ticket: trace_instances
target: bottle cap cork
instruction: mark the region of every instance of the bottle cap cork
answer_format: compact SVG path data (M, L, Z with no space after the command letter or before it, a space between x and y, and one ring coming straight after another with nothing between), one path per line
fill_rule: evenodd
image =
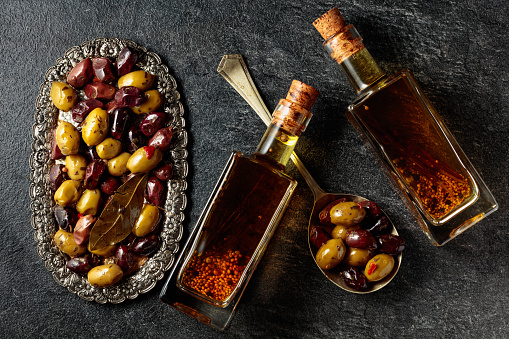
M285 99L281 99L273 114L273 118L271 123L276 125L290 133L299 136L306 128L312 115L309 111L319 95L319 91L308 85L297 80L293 80L289 91Z
M338 8L335 7L324 14L319 18L313 22L314 26L325 40L324 44L326 48L330 53L332 58L340 64L352 55L364 49L362 39L358 34L353 25L347 25Z
M337 7L334 7L313 22L314 26L325 40L326 40L336 33L342 31L346 24L345 20Z
M297 80L293 80L290 88L286 97L286 100L290 101L299 105L308 110L310 109L316 100L319 94L319 91L308 85L304 83Z

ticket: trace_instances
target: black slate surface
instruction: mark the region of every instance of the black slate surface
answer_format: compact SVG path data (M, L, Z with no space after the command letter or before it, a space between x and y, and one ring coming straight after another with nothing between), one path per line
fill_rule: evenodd
M64 1L5 1L0 12L1 143L0 274L0 336L4 338L208 338L218 336L226 338L476 338L504 338L509 336L509 269L508 194L509 134L508 12L506 0L454 1L307 1L285 2L263 0L245 1ZM240 53L244 56L261 93L271 111L294 77L317 87L322 93L312 111L316 114L297 148L301 158L324 190L360 194L379 202L396 224L408 245L399 274L389 286L374 294L359 296L341 291L323 277L309 254L306 238L307 219L312 207L312 194L293 165L288 172L301 183L288 210L243 297L231 327L221 334L158 301L162 281L151 292L119 305L100 305L79 299L55 282L37 253L30 222L29 159L35 101L44 73L69 47L97 37L128 38L159 54L177 79L186 114L190 171L184 237L192 228L231 150L253 152L265 128L257 116L215 71L223 54ZM354 95L339 69L322 48L321 39L310 22L335 5L363 36L366 47L389 74L406 67L412 70L500 204L500 210L442 248L433 247L416 224L344 116L344 110Z

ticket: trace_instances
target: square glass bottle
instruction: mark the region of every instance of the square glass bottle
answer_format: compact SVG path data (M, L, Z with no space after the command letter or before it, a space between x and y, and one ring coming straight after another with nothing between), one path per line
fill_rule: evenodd
M364 46L360 36L352 25L347 25L338 8L334 8L312 23L325 40L324 47L338 63L357 94L355 101L347 108L347 118L360 135L423 230L435 245L443 245L482 219L496 210L498 206L493 196L450 132L437 112L425 95L410 71L403 70L392 76L386 76Z
M237 152L233 152L220 177L193 231L180 256L173 268L161 294L161 300L181 311L221 331L228 326L245 288L262 257L265 250L279 223L297 185L296 181L283 172L301 132L305 130L311 116L309 111L319 92L307 85L294 80L286 99L281 99L274 112L272 121L253 155L247 155Z

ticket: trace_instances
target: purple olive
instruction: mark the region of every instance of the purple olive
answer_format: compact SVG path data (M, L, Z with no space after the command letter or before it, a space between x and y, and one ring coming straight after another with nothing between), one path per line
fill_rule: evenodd
M135 241L138 239L134 234L130 233L128 237L127 237L123 240L122 240L121 244L127 246L129 248L131 248Z
M129 129L127 137L128 140L127 149L130 153L134 153L138 148L143 147L146 143L146 139L144 135L141 131L138 126L133 126Z
M65 166L61 164L57 164L52 166L49 173L50 185L51 189L55 191L59 188L62 183L62 182L66 180L68 176L67 175L63 170L65 169Z
M90 254L86 254L85 256L81 257L76 257L71 259L67 262L66 267L71 271L78 274L87 274L91 269L99 264L99 262L98 258Z
M118 107L115 100L110 100L112 101L108 101L104 106L105 111L106 110L108 114L112 114L113 111Z
M104 193L108 195L113 195L118 188L119 188L121 184L120 180L116 177L112 176L110 176L102 182L100 186L100 190Z
M379 218L379 217L382 213L382 211L378 204L372 201L363 201L359 203L364 209L366 211L366 215L361 224L365 227L364 225L368 225L372 223Z
M138 238L134 243L132 249L133 253L141 255L148 255L155 251L157 249L159 242L159 238L157 234L152 233L147 236L142 238Z
M120 244L117 248L115 252L115 256L117 259L117 264L122 268L123 272L126 272L130 270L134 264L134 257L131 251L129 251L128 246L124 245L125 244Z
M162 181L166 181L170 179L172 177L173 173L173 168L171 164L165 163L164 163L153 170L154 177L155 176Z
M404 250L406 246L404 240L400 236L391 234L386 234L376 237L379 245L379 251L386 254L395 255L400 253Z
M157 131L151 138L148 143L148 146L152 146L160 149L164 151L168 148L171 142L173 134L173 131L171 127L165 127L167 128L162 128Z
M148 180L146 187L145 194L145 199L150 203L156 206L160 206L164 199L163 195L164 191L164 187L160 180L156 177L155 176L151 176Z
M114 97L117 107L131 107L141 105L145 99L145 96L142 90L136 87L132 86L124 86L117 91Z
M93 81L96 81L109 83L115 80L115 76L112 71L111 66L111 61L107 58L101 57L97 57L92 59L92 67L94 75Z
M360 291L365 290L369 287L368 286L367 280L364 274L356 267L349 267L349 268L341 272L341 276L346 285L351 288Z
M70 231L72 226L73 228L78 221L78 217L74 209L66 207L63 207L57 204L54 208L54 215L57 222L57 223L62 230L66 231Z
M324 244L331 238L329 234L323 230L324 229L318 226L313 226L310 231L310 242L317 248L319 248Z
M69 73L67 77L67 83L75 88L80 89L92 80L93 76L92 63L90 58L86 58L74 66L72 70Z
M87 163L89 163L95 160L101 160L101 158L99 157L95 148L95 146L89 146L91 147L87 147L87 148L84 152L85 158L86 156Z
M128 113L128 109L126 108L117 108L112 111L110 118L110 122L112 120L110 133L112 137L118 140L122 138L123 133L127 124L129 115Z
M91 99L97 99L103 101L109 101L113 99L115 95L116 89L114 86L101 82L94 82L86 85L84 89L86 96Z
M132 51L126 46L121 51L117 59L116 63L117 71L117 75L120 77L130 72L135 64L138 58L137 54L136 53Z
M166 113L154 112L149 114L141 121L140 125L140 129L144 135L148 137L151 136L159 130L160 130L165 123L166 119Z
M392 228L387 217L383 215L381 216L371 224L372 225L366 226L366 230L370 231L374 236L377 236L382 234L386 234L390 232Z
M100 101L96 99L89 99L80 102L73 107L72 112L72 117L75 122L79 123L83 122L88 114L94 109L100 107L98 108L103 108L104 104Z
M357 248L366 249L376 249L378 245L376 240L374 236L370 232L363 229L357 229L348 232L345 241L348 246Z
M101 177L105 172L106 168L106 166L104 162L100 160L94 160L88 164L86 169L84 183L84 187L87 189L94 189L98 184Z

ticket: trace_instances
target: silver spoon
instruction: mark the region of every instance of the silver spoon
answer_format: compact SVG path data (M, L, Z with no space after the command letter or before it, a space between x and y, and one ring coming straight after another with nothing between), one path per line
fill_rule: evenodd
M269 125L272 119L270 114L259 94L242 57L239 53L238 54L224 55L219 65L217 70L237 91L249 104L256 112L266 125ZM341 198L345 198L349 201L359 202L369 200L362 197L348 194L328 193L322 190L300 160L295 152L290 156L293 162L307 183L313 194L314 198L314 204L308 226L308 244L316 264L316 254L318 250L315 246L310 243L309 238L310 232L312 227L321 225L319 219L319 212L330 203ZM382 288L391 281L398 271L402 260L402 255L396 255L395 266L390 274L382 280L370 284L368 290L358 291L346 285L340 275L336 270L323 270L317 266L327 278L339 287L349 292L363 294L373 292ZM392 234L398 234L394 226L392 228ZM392 221L388 218L390 224L393 225ZM385 216L387 215L382 211Z

